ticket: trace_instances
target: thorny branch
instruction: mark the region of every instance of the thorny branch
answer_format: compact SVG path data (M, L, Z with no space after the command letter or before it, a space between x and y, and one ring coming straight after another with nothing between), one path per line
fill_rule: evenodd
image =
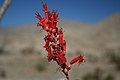
M8 8L11 2L11 0L5 0L1 8L0 9L0 22L2 20L3 16Z

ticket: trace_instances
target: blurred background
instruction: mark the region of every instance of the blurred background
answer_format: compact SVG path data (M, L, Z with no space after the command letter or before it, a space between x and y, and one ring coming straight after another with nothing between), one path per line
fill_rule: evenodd
M59 21L57 26L63 28L64 30L64 35L67 42L67 53L66 57L68 58L68 62L74 57L79 55L80 54L84 54L85 58L85 62L79 65L75 64L72 68L70 72L70 76L71 80L120 80L120 0L0 0L0 80L66 80L65 77L59 69L58 71L58 65L54 62L50 62L50 64L47 60L47 53L44 49L43 47L44 41L43 39L45 34L44 31L42 31L40 27L36 27L37 20L35 17L35 12L38 11L42 16L44 15L42 11L41 4L42 2L46 2L49 7L50 10L58 10L59 14Z

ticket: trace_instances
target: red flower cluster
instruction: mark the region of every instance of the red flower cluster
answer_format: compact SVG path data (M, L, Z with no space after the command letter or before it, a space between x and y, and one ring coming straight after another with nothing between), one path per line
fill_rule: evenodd
M66 42L63 36L63 32L62 28L58 28L57 26L58 18L58 12L54 10L55 11L51 12L49 11L47 6L46 3L43 3L42 6L43 12L44 10L45 17L41 17L39 13L38 12L34 13L36 14L36 18L39 20L37 24L37 26L41 26L43 30L45 30L47 33L48 34L44 37L45 43L44 47L48 53L48 61L53 61L57 62L57 63L60 67L62 71L66 76L67 79L69 80L68 72L71 68L71 65L77 62L79 63L83 62L84 59L82 55L79 56L71 60L69 64L67 64L67 60L65 56L66 52Z

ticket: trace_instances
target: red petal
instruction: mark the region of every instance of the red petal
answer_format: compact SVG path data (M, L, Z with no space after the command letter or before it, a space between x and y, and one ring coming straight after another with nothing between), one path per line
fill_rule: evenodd
M62 44L63 42L63 33L61 29L58 34L59 35L58 40L59 40L59 44Z
M67 60L66 59L64 55L60 54L58 55L58 59L60 63L66 63Z
M46 3L43 3L42 6L44 12L48 12L48 8Z
M36 10L35 17L38 18L40 21L42 18L38 12Z
M49 46L49 41L47 39L45 46L44 44L44 48L48 48Z

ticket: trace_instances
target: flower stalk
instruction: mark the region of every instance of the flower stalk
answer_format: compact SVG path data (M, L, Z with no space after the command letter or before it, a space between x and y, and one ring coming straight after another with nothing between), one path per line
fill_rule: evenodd
M35 13L36 17L38 20L37 26L41 26L41 28L48 34L46 35L45 35L44 39L45 43L43 47L44 47L48 54L47 59L48 57L48 61L54 61L59 65L61 70L65 75L67 79L68 80L70 80L69 77L68 73L71 68L72 65L78 62L79 63L83 62L84 60L84 59L83 55L79 55L78 57L74 58L69 62L67 61L66 54L66 45L67 45L66 41L64 37L63 30L62 28L58 28L57 26L58 18L58 12L55 10L51 12L48 9L48 7L45 2L44 4L43 2L42 7L44 13L44 17L43 17L37 12Z

